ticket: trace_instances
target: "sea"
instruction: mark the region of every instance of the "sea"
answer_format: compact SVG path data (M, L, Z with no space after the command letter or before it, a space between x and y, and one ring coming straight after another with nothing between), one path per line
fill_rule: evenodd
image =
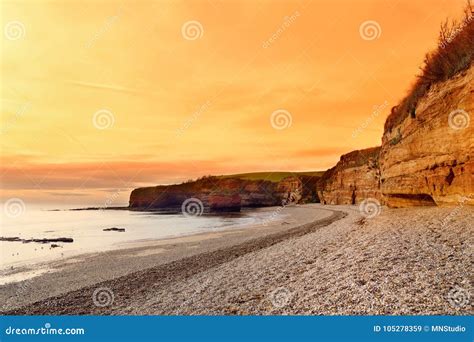
M262 224L271 220L280 219L276 216L285 216L271 210L251 209L235 213L219 215L204 214L200 215L184 215L180 213L168 214L152 212L121 210L75 210L33 207L21 207L19 211L2 213L0 225L0 238L18 238L22 240L41 239L68 238L74 239L72 243L58 242L44 243L16 241L0 241L1 258L0 263L0 271L46 261L52 261L80 254L126 248L128 243L150 240L157 240L223 230L235 229ZM124 228L125 232L103 230L107 228Z

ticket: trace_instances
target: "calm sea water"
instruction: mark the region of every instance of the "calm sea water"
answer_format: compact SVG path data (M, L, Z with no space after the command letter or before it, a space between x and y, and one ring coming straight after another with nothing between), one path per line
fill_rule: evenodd
M234 228L261 223L270 219L273 210L251 210L236 214L221 216L208 216L186 217L180 214L166 215L149 212L137 212L122 210L110 210L52 211L29 208L17 217L2 216L0 237L20 237L21 239L66 237L75 239L73 243L56 243L62 247L52 249L50 244L11 242L0 241L1 258L0 263L0 270L38 262L53 260L84 253L123 248L124 243L150 239L160 239L179 236L183 236L224 229ZM126 228L126 232L103 231L103 228L117 227Z

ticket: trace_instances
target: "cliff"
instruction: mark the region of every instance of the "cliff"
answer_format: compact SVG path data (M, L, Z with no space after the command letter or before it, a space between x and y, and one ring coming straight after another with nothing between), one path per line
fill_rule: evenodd
M381 180L381 188L384 202L388 205L394 207L417 205L437 205L456 204L462 201L466 204L474 204L474 126L470 121L470 116L474 111L474 68L472 64L469 69L448 80L434 84L418 102L412 114L402 119L389 116L385 128L380 156Z
M424 205L474 205L474 126L470 122L474 107L474 12L469 4L463 21L452 25L443 25L439 40L440 46L436 51L427 54L423 68L412 88L398 106L393 108L385 123L382 146L348 153L342 156L336 166L328 170L320 177L314 173L289 177L275 181L227 177L209 177L193 182L176 185L137 189L132 192L130 199L130 208L178 208L187 199L193 197L198 198L208 210L238 210L242 207L251 207L280 205L290 199L294 202L321 202L327 204L357 204L366 199L373 198L392 207Z
M300 202L303 191L303 183L299 177L287 177L277 182L262 180L250 180L235 178L205 177L195 181L174 185L164 185L152 187L140 188L133 190L130 197L129 207L135 209L167 209L179 211L186 200L193 198L197 199L202 203L203 211L238 211L243 207L254 207L275 206L285 204L289 202Z
M336 166L325 172L318 183L318 193L321 203L326 204L357 204L368 198L381 199L380 186L380 171L378 165L378 160L380 151L380 147L375 147L367 149L354 151L342 156Z
M381 147L351 152L342 156L336 166L326 171L318 183L318 194L322 204L357 204L367 198L375 198L390 207L399 207L429 205L474 205L474 126L470 122L470 113L474 113L474 65L469 69L445 81L433 84L424 96L419 97L416 105L409 115L401 117L393 113L387 118Z
M298 177L302 183L302 197L300 201L302 203L320 203L320 199L318 193L318 186L321 176L298 175Z
M428 205L474 205L474 126L471 122L471 116L474 111L474 12L472 5L468 2L463 20L442 25L438 42L440 47L426 55L422 71L407 94L398 105L393 108L385 123L381 149L375 150L355 151L343 156L338 164L324 174L318 186L318 193L323 203L338 204L355 204L367 197L373 197L391 207L398 207Z

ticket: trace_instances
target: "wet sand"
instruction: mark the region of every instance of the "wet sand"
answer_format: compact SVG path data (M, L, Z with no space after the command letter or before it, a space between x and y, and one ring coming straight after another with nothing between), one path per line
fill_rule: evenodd
M371 219L364 219L355 206L330 206L308 205L287 209L292 217L312 216L314 222L298 225L298 219L290 223L275 222L267 227L258 227L240 232L218 232L219 236L195 237L185 242L156 242L153 246L141 247L93 256L71 263L68 269L40 276L27 281L0 287L1 299L8 302L3 312L9 314L135 314L143 315L174 314L361 314L472 314L473 257L474 221L474 209L466 207L450 208L383 209L379 215ZM137 261L143 267L136 270Z
M61 295L76 290L118 278L122 276L204 253L227 248L273 234L286 231L314 221L327 218L333 215L333 211L310 206L294 206L259 209L284 215L285 217L266 222L265 225L252 225L237 229L233 228L188 236L157 240L146 240L121 244L117 250L100 253L93 253L77 256L54 262L49 262L2 272L1 277L2 283L8 283L0 286L0 292L1 312L24 306L49 297ZM17 281L29 277L25 281Z

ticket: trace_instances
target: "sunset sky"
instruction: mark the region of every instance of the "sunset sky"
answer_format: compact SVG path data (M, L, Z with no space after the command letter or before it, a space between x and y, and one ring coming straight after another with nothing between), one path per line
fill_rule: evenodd
M426 53L435 47L440 25L444 19L461 15L466 0L311 0L277 1L241 0L134 1L66 0L59 1L2 1L1 88L1 200L18 197L29 203L62 203L99 205L112 198L117 205L126 203L130 189L140 186L179 182L202 175L276 170L287 171L324 170L334 165L343 153L380 144L384 120L412 83ZM275 120L281 113L287 121Z

